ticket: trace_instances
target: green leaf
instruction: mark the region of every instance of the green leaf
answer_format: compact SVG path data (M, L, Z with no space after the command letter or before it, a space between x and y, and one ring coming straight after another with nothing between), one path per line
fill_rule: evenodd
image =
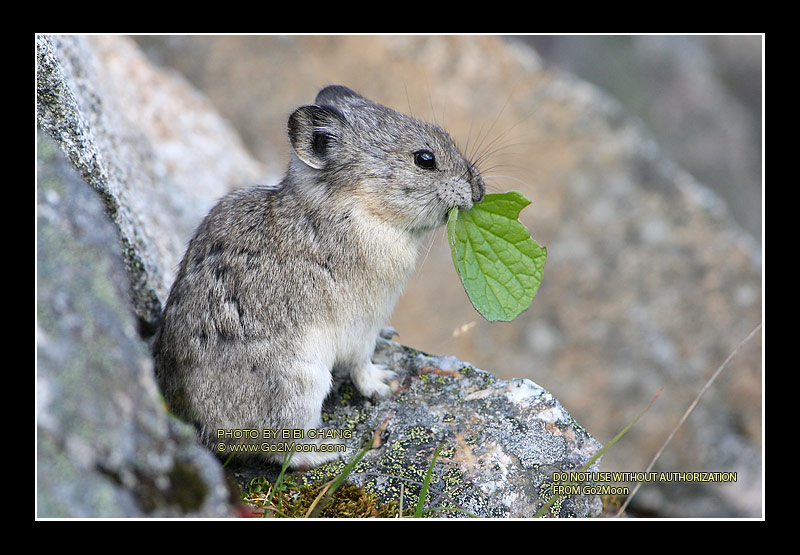
M538 290L546 258L546 250L532 239L528 230L518 219L520 211L531 202L516 190L506 193L488 194L470 210L452 209L448 215L447 230L454 266L471 302L477 311L488 321L511 321L529 306Z

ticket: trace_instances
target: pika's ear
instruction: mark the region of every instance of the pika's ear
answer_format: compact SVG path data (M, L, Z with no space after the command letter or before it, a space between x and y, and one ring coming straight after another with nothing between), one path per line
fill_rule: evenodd
M326 165L331 156L332 151L340 140L345 119L339 111L330 106L319 106L313 105L298 108L290 117L288 123L288 134L290 143L298 158L311 167L317 169L323 169Z
M363 97L348 87L340 85L330 85L319 91L314 103L317 105L336 105L350 101L357 100L364 100Z

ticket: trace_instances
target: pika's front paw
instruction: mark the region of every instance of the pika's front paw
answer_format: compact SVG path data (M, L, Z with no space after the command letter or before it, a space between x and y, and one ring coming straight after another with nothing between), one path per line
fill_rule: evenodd
M397 374L393 371L383 365L376 365L370 362L355 369L350 373L357 388L365 397L374 398L385 398L390 396L393 390L392 383L397 381Z

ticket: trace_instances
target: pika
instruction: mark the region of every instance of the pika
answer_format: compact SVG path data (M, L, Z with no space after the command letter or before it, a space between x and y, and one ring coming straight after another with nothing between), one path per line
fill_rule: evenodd
M386 323L414 265L424 236L445 223L451 207L467 209L484 197L485 186L479 170L463 156L445 130L384 107L341 85L331 85L320 90L313 105L300 106L288 119L288 138L293 153L286 175L277 186L256 186L228 194L212 209L193 234L171 289L153 345L157 380L172 412L195 425L200 440L221 455L242 443L255 447L245 452L279 464L287 453L270 450L283 430L315 430L320 426L322 405L332 386L333 368L347 369L357 389L367 398L389 397L394 372L371 361L379 331ZM298 442L308 444L293 452L291 467L313 467L342 455L308 433Z

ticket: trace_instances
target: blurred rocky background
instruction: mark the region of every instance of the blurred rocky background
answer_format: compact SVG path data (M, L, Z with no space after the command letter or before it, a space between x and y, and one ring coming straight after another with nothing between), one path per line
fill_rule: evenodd
M514 37L533 47L546 63L573 74L598 86L618 100L627 112L641 118L667 156L724 199L735 219L756 238L761 238L762 214L760 210L762 187L761 175L762 151L762 37L758 35L666 36L537 36Z
M140 332L148 335L182 252L180 247L218 195L245 182L277 182L288 161L285 121L295 106L312 101L319 87L342 83L385 105L442 124L472 156L479 159L492 191L521 190L532 200L521 219L549 252L542 285L530 309L511 324L488 324L473 310L455 275L443 231L432 236L391 322L403 344L435 354L452 355L503 378L527 377L554 394L578 422L605 444L664 387L655 405L602 460L601 470L643 470L710 375L762 319L762 290L761 61L762 37L224 36L138 36L134 37L90 37L96 74L81 73L76 81L103 88L103 98L116 99L127 132L110 135L117 144L145 137L155 149L145 162L149 175L128 176L162 200L137 205L138 191L132 191L134 214L109 204L115 194L102 195L120 231L129 274L145 276L134 283ZM629 508L633 514L672 517L757 517L762 515L762 339L760 333L744 346L709 390L656 465L656 470L716 470L737 472L737 482L645 484ZM143 255L131 219L151 217L166 234L141 243L159 245ZM111 187L126 171L100 167L108 177L95 188ZM72 160L85 177L98 174L91 160ZM150 257L159 273L145 272Z

